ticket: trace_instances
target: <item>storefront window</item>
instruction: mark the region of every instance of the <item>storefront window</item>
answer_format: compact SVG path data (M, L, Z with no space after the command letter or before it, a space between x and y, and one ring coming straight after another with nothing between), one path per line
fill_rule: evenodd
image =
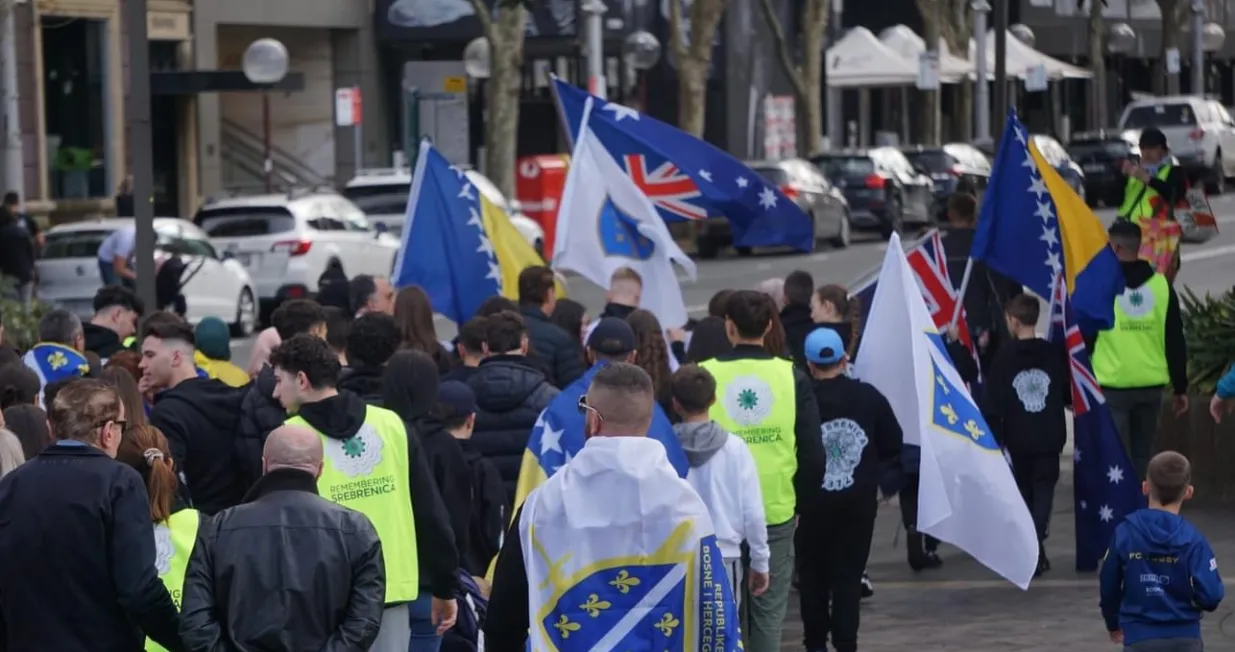
M79 18L44 17L42 21L42 42L44 75L47 158L51 198L70 199L106 197L115 194L114 180L108 167L108 116L107 33L105 21Z

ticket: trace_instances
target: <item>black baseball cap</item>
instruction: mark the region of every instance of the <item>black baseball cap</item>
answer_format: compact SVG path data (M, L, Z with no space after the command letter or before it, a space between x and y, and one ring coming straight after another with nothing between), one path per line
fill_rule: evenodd
M1141 131L1139 138L1139 146L1143 148L1146 147L1158 147L1168 149L1168 142L1164 133L1159 129L1155 127L1149 127Z
M437 401L444 413L444 418L449 419L467 416L476 412L476 399L473 390L467 385L459 381L443 381L438 387Z
M633 329L625 320L614 317L607 317L600 320L593 329L586 343L587 348L609 356L618 356L627 354L636 349L636 339Z

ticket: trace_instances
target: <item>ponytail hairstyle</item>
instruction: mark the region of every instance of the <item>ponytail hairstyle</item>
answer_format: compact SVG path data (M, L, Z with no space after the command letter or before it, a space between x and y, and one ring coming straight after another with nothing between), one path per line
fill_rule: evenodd
M150 503L151 517L154 523L162 523L169 517L172 511L178 481L167 441L159 429L151 425L130 425L125 431L116 455L117 461L128 465L138 471L145 483Z
M820 303L830 303L841 317L850 327L849 341L846 343L847 353L851 358L855 355L858 341L858 334L861 329L861 301L858 297L850 295L845 287L835 284L829 284L816 289L816 296Z

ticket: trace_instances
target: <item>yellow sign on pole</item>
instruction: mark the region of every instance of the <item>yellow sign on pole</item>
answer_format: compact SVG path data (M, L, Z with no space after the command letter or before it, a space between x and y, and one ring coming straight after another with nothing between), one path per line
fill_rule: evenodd
M445 93L460 94L466 93L466 79L461 76L449 76L444 79L444 89Z

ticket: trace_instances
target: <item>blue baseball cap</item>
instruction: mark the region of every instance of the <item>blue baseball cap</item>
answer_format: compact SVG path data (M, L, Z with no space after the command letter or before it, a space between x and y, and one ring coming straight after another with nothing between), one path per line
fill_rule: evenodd
M809 334L805 341L804 350L807 360L818 365L834 365L846 357L845 347L842 338L834 329L824 327L815 330Z

